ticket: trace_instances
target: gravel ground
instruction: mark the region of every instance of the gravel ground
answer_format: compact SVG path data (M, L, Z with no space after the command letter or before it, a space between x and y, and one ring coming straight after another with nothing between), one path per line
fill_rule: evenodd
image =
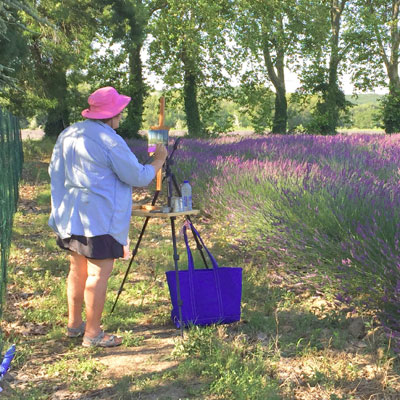
M22 129L21 132L22 140L28 140L26 139L37 140L42 139L44 135L44 131L40 129L33 130L27 129Z
M39 129L32 130L28 129L21 130L22 139L25 140L29 139L32 140L41 140L44 136L44 130ZM351 130L345 130L337 132L344 135L359 134L380 134L385 133L380 130L361 130L357 131ZM245 136L249 136L255 133L252 131L234 131L226 134L226 135ZM186 131L180 130L170 130L170 137L184 136L186 133ZM147 130L142 130L138 133L145 137L147 134Z

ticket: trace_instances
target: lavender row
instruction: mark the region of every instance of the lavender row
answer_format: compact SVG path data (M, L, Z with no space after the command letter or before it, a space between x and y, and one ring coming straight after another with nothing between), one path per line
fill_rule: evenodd
M276 136L239 138L233 136L212 140L185 139L176 154L175 172L180 179L190 179L193 189L194 204L201 207L203 211L222 221L228 221L232 234L240 238L241 247L240 251L257 252L281 257L283 251L304 268L318 268L322 277L329 277L328 283L337 286L339 300L353 301L376 311L381 321L394 336L400 331L400 308L397 304L400 299L400 189L399 181L400 161L400 135L358 135L344 136L278 135Z

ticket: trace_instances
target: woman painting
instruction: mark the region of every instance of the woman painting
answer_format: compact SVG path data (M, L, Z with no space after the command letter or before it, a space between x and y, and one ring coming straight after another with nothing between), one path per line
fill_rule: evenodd
M83 336L83 346L113 347L122 344L122 338L104 332L101 328L101 318L105 302L107 283L114 264L114 260L123 256L127 247L132 201L132 187L147 186L162 167L167 156L167 151L164 145L157 146L152 164L146 165L140 164L125 142L115 131L119 125L122 112L132 98L120 94L112 87L102 87L88 97L89 108L83 110L82 115L86 120L74 124L64 130L59 136L54 148L49 168L52 206L49 224L57 235L57 245L70 252L70 268L67 280L68 315L67 336L72 337ZM83 305L85 305L86 323L82 318Z

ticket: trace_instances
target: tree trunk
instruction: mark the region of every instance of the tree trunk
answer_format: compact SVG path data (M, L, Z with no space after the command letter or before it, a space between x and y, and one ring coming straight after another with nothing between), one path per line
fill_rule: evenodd
M384 56L384 61L386 68L388 76L389 82L389 93L392 95L400 92L400 80L398 72L399 64L399 58L400 36L399 28L397 23L391 23L391 48L390 57L385 57L386 54L382 44L381 40L379 40L379 45L381 49L381 52ZM399 14L399 10L400 2L397 0L392 0L392 14L391 19L393 22L398 20Z
M129 138L138 137L138 133L142 126L143 113L144 107L144 101L147 94L147 88L143 78L143 68L141 58L141 51L144 39L144 26L142 25L148 22L143 20L142 23L133 15L130 20L129 47L129 94L132 99L127 108L128 112L127 119L123 122L121 132L122 135Z
M396 0L392 0L392 4L391 27L391 48L390 57L386 53L378 30L376 30L378 42L387 72L389 83L389 94L385 100L383 112L383 120L385 132L389 134L399 132L400 130L400 117L398 112L400 104L400 80L398 72L399 64L400 33L399 31L398 24L394 22L398 20L399 14L400 1Z
M325 96L326 124L326 131L322 133L335 135L339 122L339 110L341 102L339 98L341 93L338 84L338 79L337 70L338 66L337 55L337 48L336 50L336 54L331 54L330 66L329 67L329 75L327 91Z
M330 12L331 28L332 35L330 40L331 44L331 51L329 63L328 80L327 84L323 90L322 94L323 98L322 102L317 105L317 114L319 114L320 121L318 124L319 133L326 134L336 134L339 123L340 110L346 108L346 103L344 95L338 85L338 66L342 56L339 50L339 41L341 17L347 0L331 0L331 8Z
M277 88L276 87L275 104L275 112L274 116L273 123L272 133L282 133L282 134L286 133L288 116L287 115L287 102L285 89Z
M184 105L186 116L187 125L188 131L188 135L194 137L202 137L204 132L203 131L202 124L200 118L199 109L197 99L197 89L196 76L187 65L185 65L184 76Z
M332 33L331 46L331 52L329 64L329 71L328 86L326 95L327 125L327 134L336 134L336 130L339 122L339 104L338 94L339 96L338 78L339 48L340 21L346 0L332 0L331 7L331 29Z
M392 16L391 20L394 22L391 25L391 51L389 65L388 63L387 68L390 85L398 92L400 91L400 81L398 72L399 62L400 31L399 33L398 21L400 8L400 0L392 0Z
M49 72L46 80L44 80L46 86L45 91L48 97L56 102L55 107L49 110L47 114L47 120L45 124L44 131L46 136L58 136L69 124L69 112L66 99L67 99L67 85L66 72L63 70L57 70L57 68L54 64L54 69Z
M274 65L270 51L268 37L264 37L263 51L264 61L267 68L268 76L274 86L276 91L275 100L275 111L272 132L275 133L285 134L287 130L287 107L286 92L284 70L284 57L285 53L283 48L278 48L276 53L275 65Z
M69 125L69 111L67 103L68 86L67 82L65 66L60 60L50 58L43 55L39 40L34 40L31 47L32 55L35 61L37 68L37 78L42 84L43 93L45 98L51 100L55 103L53 107L47 110L47 118L45 124L44 131L46 136L56 136Z
M129 56L129 66L130 70L129 83L129 92L132 99L128 106L128 115L125 124L127 129L124 131L126 132L124 136L129 137L136 137L142 125L142 119L144 107L144 100L147 93L146 86L143 80L142 69L142 63L140 54L142 46L136 42L136 46L132 46Z
M60 105L55 108L48 111L47 118L45 125L44 130L46 136L58 136L69 124L69 112L65 105Z

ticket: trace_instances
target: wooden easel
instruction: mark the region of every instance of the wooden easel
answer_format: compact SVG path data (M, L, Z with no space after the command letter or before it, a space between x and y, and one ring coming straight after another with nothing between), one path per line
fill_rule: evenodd
M170 128L164 125L165 119L165 98L161 96L160 100L159 111L159 125L150 127L150 129L154 131L161 130L167 130L167 132ZM162 169L161 169L157 172L156 179L156 190L161 191L162 181ZM151 156L154 153L150 153Z
M177 252L176 233L175 222L177 217L183 217L191 223L190 217L198 214L200 210L194 210L179 212L172 212L164 213L153 210L147 210L141 208L132 210L132 215L145 218L143 226L136 244L128 267L120 287L118 291L116 299L112 308L111 313L114 311L125 282L129 273L132 263L137 253L143 236L150 218L170 218L173 252L173 257L176 276L176 284L179 314L179 319L181 330L181 334L183 338L182 307L182 303L180 291L179 272L178 262L179 256ZM175 141L172 151L168 156L165 163L165 176L167 187L168 206L171 206L171 199L175 192L181 198L181 192L171 168L172 160L175 150L177 149L180 138ZM169 130L169 127L164 127L164 117L165 99L161 96L160 102L159 126L151 127L152 130ZM156 190L151 203L151 207L155 205L162 188L162 176L161 169L157 175L157 179ZM193 235L197 245L197 249L199 250L205 266L208 267L202 248L203 248L192 228Z

